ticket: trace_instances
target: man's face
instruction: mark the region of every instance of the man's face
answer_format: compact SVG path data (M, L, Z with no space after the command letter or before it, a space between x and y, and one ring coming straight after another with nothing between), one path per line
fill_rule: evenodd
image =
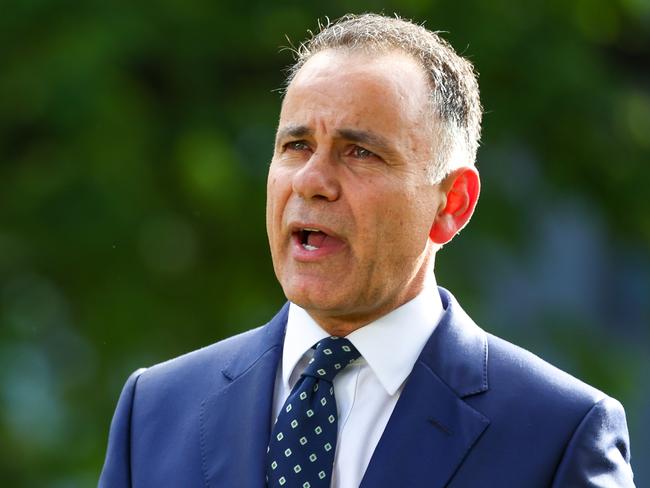
M267 193L267 229L275 272L287 298L306 309L321 326L331 330L341 326L356 328L381 316L417 295L422 287L432 263L434 248L427 236L444 197L439 187L427 181L426 168L436 147L429 118L427 81L424 72L415 61L401 53L374 55L327 50L312 57L300 70L288 88L282 107L273 158L269 169Z

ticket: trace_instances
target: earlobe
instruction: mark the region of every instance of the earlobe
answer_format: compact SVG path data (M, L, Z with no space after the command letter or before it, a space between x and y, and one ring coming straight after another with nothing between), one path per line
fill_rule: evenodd
M463 167L451 173L439 186L445 194L442 207L437 213L430 231L430 237L433 242L440 245L446 244L466 225L474 212L480 191L480 182L478 171L473 167Z

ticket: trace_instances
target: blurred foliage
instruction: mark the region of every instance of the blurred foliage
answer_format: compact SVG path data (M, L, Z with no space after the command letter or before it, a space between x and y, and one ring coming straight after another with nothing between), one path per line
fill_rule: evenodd
M484 184L478 212L470 226L438 258L438 281L451 289L482 326L528 348L622 400L627 409L638 485L650 479L650 470L642 461L650 451L648 368L650 329L650 166L650 4L647 0L495 1L332 1L327 6L297 2L162 0L157 2L5 0L0 6L0 468L4 486L70 487L95 485L103 459L109 422L121 386L131 369L158 362L267 321L284 300L272 272L264 228L265 179L281 98L278 91L291 56L278 48L300 40L324 18L365 11L397 12L440 31L478 67L486 115L479 164Z

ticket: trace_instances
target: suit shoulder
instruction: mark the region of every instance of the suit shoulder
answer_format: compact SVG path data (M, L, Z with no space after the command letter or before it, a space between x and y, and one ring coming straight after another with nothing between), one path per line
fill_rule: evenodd
M573 405L580 410L588 409L596 403L606 398L606 394L551 364L529 351L488 333L489 377L490 389L508 391L521 395L536 395L538 401L547 405L557 404L565 407Z
M212 384L223 381L222 372L233 358L250 348L252 344L260 341L264 326L244 332L155 365L139 370L138 389L142 392L162 389L167 392L181 387L183 390L192 389L200 392L208 382Z
M252 364L270 350L282 345L288 309L287 303L266 325L249 330L194 351L182 355L150 367L140 373L137 386L141 397L144 393L157 396L163 394L168 397L173 394L198 395L206 388L215 388L225 384L231 364L240 367Z
M482 411L492 421L485 439L497 446L506 437L517 452L536 452L531 471L544 467L535 477L539 480L553 473L546 486L560 487L569 486L587 486L597 479L604 486L634 487L630 458L629 435L623 406L615 399L552 365L532 353L499 338L489 336L490 387L484 402Z
M217 365L253 341L257 339L259 332L263 330L264 326L260 326L223 339L217 342L189 352L150 367L149 369L173 369L181 367L190 367L195 363L203 363L212 361Z

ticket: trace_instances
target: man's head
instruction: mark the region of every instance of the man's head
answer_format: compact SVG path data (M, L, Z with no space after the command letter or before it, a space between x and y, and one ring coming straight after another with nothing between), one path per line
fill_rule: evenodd
M472 160L441 171L446 178L432 178L431 161L440 160L441 152L460 154L460 149L445 149L447 128L455 125L456 137L466 138L459 126L468 124L479 104L472 107L451 95L446 88L437 86L432 90L432 76L408 49L370 47L361 42L344 47L324 45L303 56L292 76L282 106L273 159L268 173L267 226L275 271L287 297L304 308L329 332L342 336L400 306L421 291L431 273L435 251L454 236L470 218L479 192L479 180ZM446 56L471 74L471 66L459 59L447 45L441 44ZM394 37L398 37L399 24L408 32L422 28L399 20L385 19L391 25L396 22ZM463 78L443 62L439 70L447 80ZM336 37L337 23L314 37ZM432 97L442 97L447 105L432 112ZM381 23L376 15L357 18L360 23ZM364 29L362 39L371 39L371 30Z

